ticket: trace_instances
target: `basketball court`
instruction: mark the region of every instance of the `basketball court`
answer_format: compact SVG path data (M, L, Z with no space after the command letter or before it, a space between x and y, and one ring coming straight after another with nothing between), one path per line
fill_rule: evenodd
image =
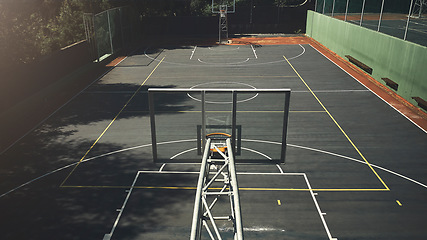
M251 239L424 239L427 233L424 226L427 219L426 139L426 131L408 119L359 82L356 78L336 64L313 45L300 39L297 43L280 45L238 43L223 45L181 45L170 42L143 45L116 63L113 69L102 76L34 130L1 155L0 196L2 230L0 236L4 239L189 239L194 201L202 149L198 144L204 138L202 129L223 132L235 131L236 169L239 185L244 237ZM228 221L217 223L224 239L233 239L233 230ZM290 99L281 93L264 93L269 89L289 89ZM218 214L230 207L220 200L217 204ZM223 89L223 92L201 94L205 89ZM152 136L153 116L155 120L156 140ZM244 91L234 99L232 95L234 91ZM149 93L155 89L150 108ZM156 157L153 156L153 142L156 146Z

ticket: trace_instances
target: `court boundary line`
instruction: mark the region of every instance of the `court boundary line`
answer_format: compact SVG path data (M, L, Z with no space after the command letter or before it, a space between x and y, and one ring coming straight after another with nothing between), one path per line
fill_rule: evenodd
M248 67L264 65L275 64L285 62L285 60L275 60L277 61L263 62L258 63L240 64L225 64L221 65L215 64L196 64L186 63L174 62L164 61L165 64L168 64L182 66L205 67L216 67L220 66L231 67L237 66L242 67ZM306 50L302 44L298 44L299 47L302 48L302 52L295 56L288 58L291 59L289 60L298 58L305 54ZM156 58L154 58L148 55L147 52L151 47L151 45L144 50L144 55L148 58L154 61L160 61ZM305 45L309 45L308 42L307 44L303 44Z
M162 175L167 174L188 174L188 173L196 175L201 174L198 172L187 172L169 171L163 172L161 171L143 170L137 172L131 186L125 188L130 190L126 190L127 194L121 208L117 209L119 213L116 219L110 232L104 235L104 240L108 240L112 237L117 226L121 218L130 197L134 189L159 189L158 187L146 187L142 188L135 185L140 175L145 173L150 174L158 174ZM264 175L287 176L302 176L308 188L306 191L309 191L312 200L324 229L327 235L329 240L339 240L333 237L328 226L324 216L327 215L321 209L316 197L317 194L314 193L315 190L311 188L311 185L306 174L304 173L267 173L245 172L243 173L235 173L238 175ZM165 187L160 189L177 189L196 190L197 187ZM239 190L253 190L249 188L240 188L239 186ZM211 189L217 189L215 188L208 188Z
M283 57L291 68L296 73L299 78L311 93L313 96L321 106L326 112L331 119L353 147L359 155L367 164L371 170L376 176L381 183L382 183L386 190L390 190L388 186L374 169L358 148L350 138L344 130L327 109L317 96L311 89L309 86L294 67L289 61L284 54Z
M62 182L60 185L61 188L69 178L80 164L86 157L93 148L99 141L104 135L112 125L119 116L133 99L137 94L139 91L149 79L151 76L156 70L158 68L165 58L164 56L146 78L135 91L134 93L128 100L121 109L102 132L99 136L86 152L83 156L71 171Z
M32 179L0 195L0 199L1 198L19 189L50 175L73 166L79 162L75 162L56 169ZM287 145L292 147L299 148L322 153L338 157L357 162L362 164L366 164L366 162L346 156L318 149L301 146L287 143ZM118 150L106 153L83 160L82 163L95 160L100 158L132 150L151 146L151 144L146 144ZM372 166L388 173L404 179L422 187L427 189L427 185L406 176L401 174L377 165L371 164ZM318 191L356 191L361 189L312 189ZM65 186L59 186L63 188L81 187L81 188L85 187L89 188L100 187L102 186ZM159 143L157 144L166 144L185 141L196 141L196 139L191 139L187 140L182 140ZM364 191L383 191L386 189L364 189ZM111 188L124 188L129 186L105 186ZM189 163L167 163L170 164L181 164L179 165L191 164ZM274 144L282 144L280 143L265 141L266 142ZM163 171L164 166L159 170ZM190 163L193 165L199 163ZM278 169L281 170L281 168Z

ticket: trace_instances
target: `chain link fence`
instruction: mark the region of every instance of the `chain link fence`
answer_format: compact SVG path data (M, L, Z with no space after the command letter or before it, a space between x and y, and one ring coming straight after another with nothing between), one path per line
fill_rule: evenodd
M131 7L120 7L118 8L110 9L97 14L85 13L83 17L85 27L86 39L90 47L91 56L94 60L99 62L122 49L130 45L135 40L140 38L140 22L137 14Z

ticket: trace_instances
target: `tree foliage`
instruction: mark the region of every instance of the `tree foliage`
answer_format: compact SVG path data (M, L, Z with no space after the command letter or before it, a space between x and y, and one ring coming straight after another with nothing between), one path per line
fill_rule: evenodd
M106 0L0 0L0 71L17 65L30 62L34 60L77 41L84 39L84 32L82 16L84 12L98 12L109 8L114 5Z

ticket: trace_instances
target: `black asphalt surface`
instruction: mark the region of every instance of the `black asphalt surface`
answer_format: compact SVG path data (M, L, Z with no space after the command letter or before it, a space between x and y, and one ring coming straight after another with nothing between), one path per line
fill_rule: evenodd
M0 156L0 239L138 239L189 239L199 164L161 164L152 162L151 141L147 94L147 88L218 88L291 88L286 164L272 165L265 157L265 164L249 165L243 164L237 165L245 239L374 239L378 240L425 239L427 235L425 224L427 220L427 137L426 133L367 89L309 45L231 46L162 46L143 46L129 56ZM186 129L187 125L196 124L200 116L194 100L185 95L158 98L156 105L162 111L156 120L161 133L159 153L170 157L195 147L196 127ZM242 147L257 151L242 150L242 158L254 155L276 157L277 145L253 140L277 142L275 131L280 132L280 121L276 121L275 111L280 109L281 100L259 97L238 104L238 119L242 127ZM219 223L220 229L228 239L232 239L232 232L226 223ZM230 206L220 202L218 211ZM221 111L227 111L227 106L221 106ZM226 119L226 114L222 114L220 120Z

